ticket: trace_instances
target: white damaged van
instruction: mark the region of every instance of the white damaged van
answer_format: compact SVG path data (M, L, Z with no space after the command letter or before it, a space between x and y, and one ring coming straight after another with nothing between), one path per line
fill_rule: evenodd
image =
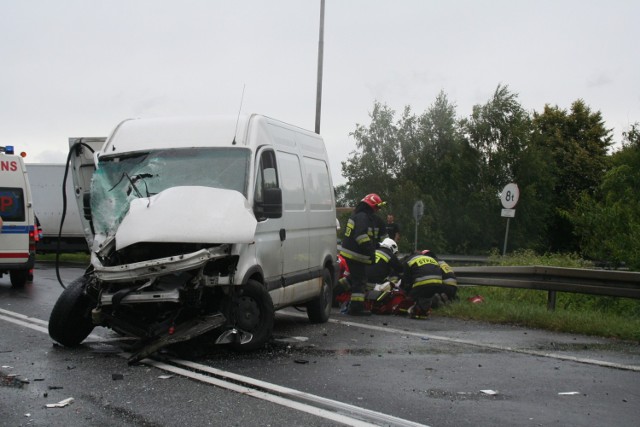
M325 144L319 135L264 116L256 115L229 117L130 119L119 124L105 142L99 138L70 138L74 188L91 254L91 264L84 275L67 287L53 308L48 326L51 338L68 347L82 342L96 325L141 338L129 362L134 362L168 344L208 333L216 343L228 343L239 349L255 349L264 345L271 336L275 310L289 306L305 306L310 322L327 322L331 309L336 257L335 199Z
M13 146L0 147L0 277L8 273L13 287L23 287L29 279L29 273L35 262L36 246L36 236L35 217L27 172L21 155L15 155Z

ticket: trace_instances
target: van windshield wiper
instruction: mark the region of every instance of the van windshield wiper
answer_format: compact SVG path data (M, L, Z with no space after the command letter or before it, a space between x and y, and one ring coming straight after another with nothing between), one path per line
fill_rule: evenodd
M118 182L111 187L108 191L111 191L120 184L125 176L129 182L131 186L127 191L127 196L131 194L131 190L133 189L139 198L145 197L140 191L135 184L138 180L153 177L153 175L149 173L138 174L131 176L128 173L124 172ZM149 192L148 187L146 181L142 180L145 186L146 197L150 197L151 195Z

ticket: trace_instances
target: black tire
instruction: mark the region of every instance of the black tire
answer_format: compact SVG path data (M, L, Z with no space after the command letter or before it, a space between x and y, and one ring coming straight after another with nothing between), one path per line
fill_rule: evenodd
M264 286L260 283L254 280L249 280L246 284L241 286L235 290L236 294L234 299L229 298L224 312L231 326L253 334L252 340L245 344L235 343L231 344L233 349L239 351L252 351L264 347L271 337L273 329L275 314L272 299Z
M11 270L10 273L10 279L12 286L16 288L20 288L24 287L27 282L28 276L28 270Z
M320 295L313 300L306 304L308 318L311 323L325 323L328 321L331 311L333 303L332 289L333 289L332 277L330 273L327 269L324 269L323 274L322 288L321 289Z
M77 346L90 334L94 327L91 317L91 311L94 305L84 291L85 286L88 280L87 276L82 276L71 283L61 294L54 306L50 316L48 328L50 337L60 344L69 347Z

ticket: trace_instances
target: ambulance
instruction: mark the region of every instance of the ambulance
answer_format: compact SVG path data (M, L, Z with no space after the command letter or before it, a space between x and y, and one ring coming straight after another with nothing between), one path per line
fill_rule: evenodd
M36 235L35 218L29 182L23 158L26 154L15 155L13 146L0 146L0 222L1 226L0 239L0 278L5 274L9 274L12 287L23 287L27 282L35 262L35 251Z

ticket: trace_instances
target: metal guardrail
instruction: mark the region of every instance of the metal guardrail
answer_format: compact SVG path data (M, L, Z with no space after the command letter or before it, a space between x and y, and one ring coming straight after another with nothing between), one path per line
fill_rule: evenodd
M544 290L549 292L547 305L550 310L555 310L556 292L568 292L607 296L623 297L640 299L640 273L604 270L582 269L542 266L512 266L508 267L494 266L483 266L479 267L458 267L454 268L459 285L475 285Z

